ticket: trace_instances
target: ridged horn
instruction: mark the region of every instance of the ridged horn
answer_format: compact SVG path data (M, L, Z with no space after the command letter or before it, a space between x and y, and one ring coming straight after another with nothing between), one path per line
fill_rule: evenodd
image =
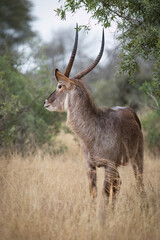
M77 74L72 78L74 79L80 79L87 74L97 65L101 58L103 53L104 47L104 29L103 27L102 35L102 39L100 51L97 57L91 65L87 68L81 72Z
M78 41L78 25L76 22L76 31L74 45L70 59L65 72L64 75L68 77L69 77L72 66L74 61L77 49Z

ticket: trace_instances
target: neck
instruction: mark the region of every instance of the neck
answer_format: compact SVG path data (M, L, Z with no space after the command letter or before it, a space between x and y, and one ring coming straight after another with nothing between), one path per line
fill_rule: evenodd
M91 138L94 138L93 133L95 131L98 121L98 117L100 110L95 105L87 92L82 92L82 94L76 94L76 96L72 96L68 99L67 118L67 123L68 125L75 134L84 142L86 142L91 143L93 139Z

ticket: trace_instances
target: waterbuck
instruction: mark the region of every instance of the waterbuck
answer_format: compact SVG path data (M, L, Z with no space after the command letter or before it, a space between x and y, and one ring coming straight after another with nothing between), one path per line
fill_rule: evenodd
M55 74L57 81L57 89L45 100L44 105L45 108L50 111L67 111L67 124L72 131L76 134L80 141L80 143L84 153L85 161L89 183L90 196L94 199L97 195L96 178L96 167L105 167L105 177L103 191L108 200L111 195L114 200L116 194L120 188L121 182L117 168L121 165L125 165L130 161L133 167L134 173L139 187L143 189L143 138L140 121L134 110L128 107L117 107L101 109L96 106L92 100L91 97L83 83L82 78L94 68L101 58L104 47L104 29L102 35L102 40L100 52L94 62L87 68L71 78L69 76L74 60L76 54L78 39L78 27L76 27L76 33L74 45L68 65L64 74L57 69L55 70Z

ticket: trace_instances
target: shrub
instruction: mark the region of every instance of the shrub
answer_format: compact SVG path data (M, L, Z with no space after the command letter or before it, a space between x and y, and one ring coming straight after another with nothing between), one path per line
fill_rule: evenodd
M147 116L143 119L142 124L143 124L143 128L145 131L145 141L148 147L154 155L156 155L160 153L160 111L156 110L158 111L152 111L152 112L147 114Z
M28 146L32 146L34 150L35 145L41 146L47 142L51 143L51 139L59 132L64 115L56 113L50 113L44 109L43 104L45 97L47 85L49 85L49 81L44 75L43 84L37 84L37 80L21 73L11 64L9 57L3 56L0 59L0 147L13 147L21 151L26 150Z

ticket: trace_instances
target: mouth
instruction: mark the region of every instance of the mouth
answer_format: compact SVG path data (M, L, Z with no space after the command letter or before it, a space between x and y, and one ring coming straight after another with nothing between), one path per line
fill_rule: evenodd
M50 104L46 103L44 105L45 108L49 108L50 106Z

